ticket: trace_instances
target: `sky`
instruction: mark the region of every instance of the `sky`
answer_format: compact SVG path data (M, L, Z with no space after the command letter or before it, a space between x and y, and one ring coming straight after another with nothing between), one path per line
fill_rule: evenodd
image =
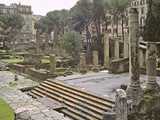
M9 5L11 3L20 3L26 5L31 5L32 7L33 14L42 15L46 15L46 13L53 10L68 9L69 9L75 5L78 0L0 0L0 4L4 4Z

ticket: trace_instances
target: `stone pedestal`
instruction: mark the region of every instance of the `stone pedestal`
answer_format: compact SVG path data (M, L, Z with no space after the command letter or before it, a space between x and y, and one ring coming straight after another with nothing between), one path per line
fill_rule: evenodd
M55 73L56 71L56 57L53 53L51 56L50 54L50 73Z
M156 65L156 55L157 57L156 53L157 49L156 51L156 43L150 42L148 42L147 45L146 60L146 64L147 62L146 67L148 80L147 83L147 89L153 89L151 90L159 88L159 86L156 80L157 73L156 68L157 68Z
M129 67L130 77L130 84L127 90L127 95L128 99L132 100L133 103L131 104L136 105L139 103L142 93L142 90L140 84L140 76L139 59L139 41L138 36L139 32L137 31L139 31L138 20L138 14L137 9L133 8L131 8L129 12L129 29L130 33L129 34L129 65L130 69Z
M94 66L98 66L98 51L94 50L93 53L93 64Z
M104 66L107 68L111 67L110 66L110 43L109 34L106 33L105 35L104 42Z

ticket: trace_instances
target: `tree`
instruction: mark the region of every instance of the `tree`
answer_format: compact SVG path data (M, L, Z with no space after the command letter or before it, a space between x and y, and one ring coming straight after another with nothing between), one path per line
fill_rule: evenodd
M76 5L72 8L71 8L70 12L71 18L73 29L79 32L81 32L82 29L87 26L87 25L92 17L92 2L91 4L90 0L79 0Z
M129 0L108 0L108 4L110 7L113 15L113 19L114 25L115 23L117 28L116 32L117 31L116 33L118 37L118 31L119 19L120 17L121 21L122 34L123 42L124 40L124 25L123 27L124 23L125 15L126 8L129 3Z
M91 1L89 0L82 0L78 1L76 5L72 8L71 8L70 12L71 16L71 20L72 28L76 31L81 33L82 31L86 33L85 34L86 42L85 40L86 45L87 61L88 64L92 63L91 62L91 54L92 56L91 48L92 50L91 45L91 34L88 27L89 27L89 24L93 16L92 9L93 11L93 5Z
M16 36L21 30L24 24L24 20L22 16L15 14L17 15L1 15L0 18L0 26L2 30L3 31L0 31L1 34L7 36L8 36L8 40L6 41L5 39L4 43L5 45L5 42L8 42L10 45L12 41L13 43L15 42L15 38Z
M79 54L81 49L80 43L81 41L81 37L79 33L74 31L70 31L72 32L65 32L63 36L64 44L63 43L64 48L68 54L72 56L75 60L76 61L78 62L79 58Z
M64 30L67 25L68 25L67 22L68 24L69 11L67 10L56 10L54 11L48 12L46 16L42 18L35 24L35 28L41 33L39 34L47 33L49 35L52 33L50 32L54 32L54 45L58 45L59 40L59 36L62 36L63 35L65 30Z
M160 17L160 2L155 0L149 0L149 8L146 21L144 28L144 31L143 36L145 41L160 42L160 36L159 38L160 34L160 23L159 25Z

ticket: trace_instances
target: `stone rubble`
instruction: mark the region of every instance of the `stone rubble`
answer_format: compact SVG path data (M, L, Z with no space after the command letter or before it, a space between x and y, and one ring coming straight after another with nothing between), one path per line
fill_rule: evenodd
M17 120L69 120L69 118L65 118L63 114L59 113L58 112L48 108L39 102L35 100L29 96L25 94L18 90L14 90L10 88L4 87L2 88L0 88L0 97L4 99L10 106L15 112Z

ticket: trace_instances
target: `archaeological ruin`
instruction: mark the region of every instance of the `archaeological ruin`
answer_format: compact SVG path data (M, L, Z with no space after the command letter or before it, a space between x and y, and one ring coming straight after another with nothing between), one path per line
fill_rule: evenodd
M31 2L31 5L23 5L24 3L19 1L8 5L8 3L0 1L0 120L160 120L160 30L160 2L155 0L77 0L70 9L61 9L63 10L49 9L47 6L39 8L44 12L46 10L45 14L35 15L35 7L37 7L37 3L50 5L51 3L57 5L59 1L55 2L45 0L45 3L36 0L36 6ZM65 7L68 5L63 3Z

